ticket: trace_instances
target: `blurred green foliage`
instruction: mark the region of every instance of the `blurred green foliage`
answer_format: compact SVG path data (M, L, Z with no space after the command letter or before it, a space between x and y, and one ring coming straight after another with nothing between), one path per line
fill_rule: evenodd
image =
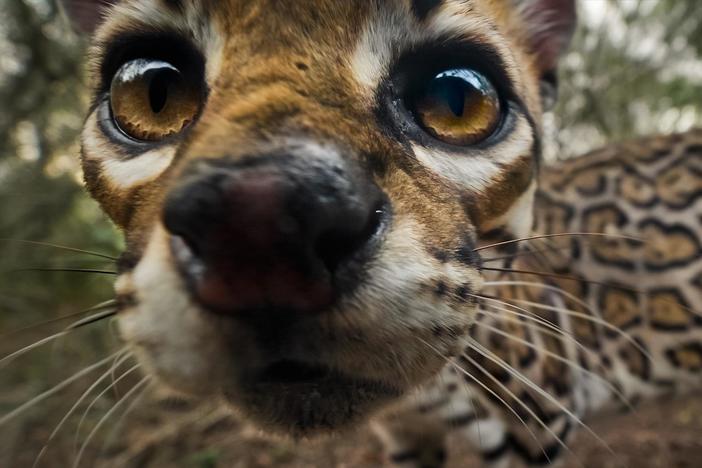
M11 239L34 240L72 246L114 254L119 251L119 241L113 229L94 203L85 196L80 183L77 141L85 105L85 83L83 65L84 41L74 34L54 2L46 0L13 0L0 2L0 160L0 294L0 328L5 330L88 305L112 295L109 279L89 275L24 271L33 268L111 267L102 260L53 248L7 241Z
M560 73L560 99L555 110L554 136L557 143L555 151L557 157L568 157L607 143L641 135L681 131L702 124L702 2L695 0L579 0L579 24L571 51L562 59Z

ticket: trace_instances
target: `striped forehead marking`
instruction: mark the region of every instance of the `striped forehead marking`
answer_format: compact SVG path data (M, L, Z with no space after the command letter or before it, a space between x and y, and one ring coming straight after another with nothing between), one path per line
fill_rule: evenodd
M475 11L471 1L447 0L413 0L411 4L389 2L378 5L369 18L361 33L349 62L353 74L357 82L368 92L373 93L388 74L391 67L404 51L410 50L419 45L455 39L459 42L470 42L482 44L493 50L503 63L505 73L516 87L521 87L521 81L516 59L509 46L509 42L491 18Z
M206 78L211 84L219 74L223 58L223 51L225 43L225 37L222 26L205 2L176 0L135 0L120 2L113 6L109 13L109 21L99 28L96 34L96 47L93 51L93 55L99 56L103 51L105 45L110 43L111 39L125 31L152 31L156 32L167 31L172 31L192 39L194 46L198 48L206 59Z

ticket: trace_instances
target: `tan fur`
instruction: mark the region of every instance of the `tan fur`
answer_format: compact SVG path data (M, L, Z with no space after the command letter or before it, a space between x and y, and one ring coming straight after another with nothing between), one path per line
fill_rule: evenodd
M394 224L360 291L335 306L341 319L329 318L303 342L318 349L314 333L328 333L342 337L322 353L328 363L357 377L385 382L397 392L403 392L432 377L445 363L417 339L424 337L443 354L454 354L460 346L458 330L465 330L473 318L474 299L465 293L479 291L480 276L466 256L482 230L506 227L526 232L531 218L505 215L523 194L530 200L536 157L533 121L540 112L538 77L528 58L528 51L511 42L512 29L520 21L496 2L446 2L420 25L405 0L375 2L327 0L283 3L268 1L183 2L179 9L152 0L124 1L107 13L107 21L98 29L93 57L97 75L107 48L119 37L144 30L171 31L189 38L205 59L208 96L197 121L174 148L160 147L152 156L171 163L156 173L148 172L139 178L127 177L131 164L137 174L138 159L104 138L92 115L83 136L83 158L88 189L127 235L130 280L121 281L118 293L131 296L135 307L122 313L123 336L137 346L154 373L173 386L189 388L189 381L207 379L212 385L205 393L233 393L228 376L194 363L208 355L219 354L210 324L216 321L181 294L184 287L171 273L174 268L160 221L164 198L186 175L196 159L236 161L302 139L344 147L356 163L373 169L368 173L391 200ZM363 58L376 52L362 48L387 45L362 42L369 31L385 31L389 55L377 55L385 81L400 53L441 37L478 41L497 50L524 108L516 112L514 133L494 150L465 149L472 154L441 156L475 161L482 169L480 183L471 183L471 173L461 183L445 184L445 172L425 169L378 117L377 90L358 80L353 55ZM364 347L357 350L345 339L349 314L354 333L363 333ZM255 353L255 347L242 331L232 330L245 353ZM253 411L253 416L264 422L279 409ZM238 364L219 358L219 370ZM199 337L186 347L179 335ZM196 378L173 363L181 362L185 369L198 369ZM435 339L430 330L451 330ZM391 353L384 352L388 339L395 344ZM215 348L198 346L199 340L207 340ZM457 291L461 299L442 302ZM359 414L366 413L365 402L359 402ZM395 21L396 29L387 29L389 20Z
M669 387L691 382L702 367L702 348L695 330L700 318L689 306L700 303L700 219L688 216L700 193L700 133L613 147L547 170L540 167L542 88L552 80L557 58L572 32L572 10L555 0L447 0L436 2L401 0L317 0L313 2L269 0L126 0L108 11L92 49L96 102L84 128L82 152L86 186L126 235L127 248L116 290L124 305L119 318L121 334L160 383L199 397L223 399L265 428L300 435L337 429L361 422L389 404L389 424L378 431L394 450L413 449L395 456L401 463L439 465L444 458L436 446L449 428L459 428L480 444L486 458L504 464L514 452L528 462L545 463L558 451L582 416L624 397L656 395ZM295 333L274 343L280 358L312 360L338 373L314 387L244 386L242 374L265 364L266 346L251 327L206 309L189 292L163 219L167 195L187 181L199 163L251 161L292 147L306 149L308 163L337 153L387 196L393 217L376 254L366 263L359 286L314 318L293 322ZM179 36L203 57L206 96L193 124L176 138L147 148L117 141L105 130L107 93L99 92L107 54L126 37L146 32ZM393 75L404 57L448 43L453 44L452 54L490 52L483 62L497 61L511 92L502 102L509 111L494 139L461 148L412 135L408 121L398 121ZM566 237L532 242L527 249L490 249L491 241L523 236L531 230L536 186L537 233L589 232L615 235L592 238ZM622 234L645 237L647 243L616 237ZM409 406L392 405L409 394ZM425 435L413 426L436 431ZM505 256L489 260L488 252Z

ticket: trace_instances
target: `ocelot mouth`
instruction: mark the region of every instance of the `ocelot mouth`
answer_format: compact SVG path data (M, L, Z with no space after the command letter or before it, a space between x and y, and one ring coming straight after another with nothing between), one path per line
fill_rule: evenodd
M365 418L376 409L398 398L404 391L386 382L348 375L333 368L315 363L283 358L271 363L242 383L241 387L224 390L224 397L253 420L273 431L298 436L307 436L316 433L348 427Z
M264 384L301 384L312 383L323 380L331 375L330 369L324 366L306 363L295 360L282 359L266 367L258 376L257 382Z

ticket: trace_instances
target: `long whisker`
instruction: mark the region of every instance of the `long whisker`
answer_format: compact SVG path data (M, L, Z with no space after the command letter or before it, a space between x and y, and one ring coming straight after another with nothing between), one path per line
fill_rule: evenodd
M418 336L417 339L441 357L458 372L463 374L477 384L487 392L498 400L510 413L514 415L530 434L534 441L539 444L544 455L549 462L551 461L545 449L533 431L526 422L510 404L509 404L496 392L488 387L469 372L459 365L453 360L445 356L435 347ZM550 429L539 418L535 413L531 412L531 409L522 402L507 388L498 381L497 383L518 403L525 407L524 409L528 412L538 421L542 424L547 431ZM479 365L477 367L483 372L487 372ZM471 359L467 356L462 356L467 359ZM489 377L494 377L487 373ZM552 435L558 439L557 435Z
M571 247L554 247L550 248L535 250L521 250L513 254L493 257L483 257L482 260L483 263L488 263L500 261L505 260L510 260L526 256L536 256L544 253L558 251L566 251L571 249Z
M78 321L68 326L62 331L42 339L36 342L22 348L0 359L0 369L2 368L15 359L43 345L62 337L66 336L76 329L96 322L116 314L116 310L110 310L104 311Z
M95 269L85 268L25 268L19 269L10 270L5 273L14 273L37 272L53 272L76 273L81 273L96 274L116 276L118 272L110 270Z
M87 367L46 391L36 396L5 415L0 420L0 426L5 424L28 409L59 392L74 382L111 361L114 356L123 351L121 350L101 360L94 364Z
M627 409L634 411L634 407L621 391L614 385L602 376L582 366L576 362L544 348L539 347L533 343L503 331L496 327L477 321L474 325L482 327L513 341L540 352L549 357L565 364L592 377L604 385L627 406Z
M113 299L101 303L86 309L74 313L37 323L26 326L1 335L0 338L3 338L20 333L51 324L56 323L88 313L97 311L108 308L113 308L117 305L117 301Z
M148 389L148 387L144 387L141 391L132 401L125 409L121 416L116 420L110 433L105 439L103 447L101 450L101 455L110 446L119 433L124 423L127 418L136 407L140 404Z
M97 322L106 318L114 316L117 314L117 310L114 309L110 310L106 310L95 314L91 316L78 321L68 326L66 330L68 332L78 329Z
M97 252L51 243L38 241L16 239L6 238L0 238L0 242L16 243L20 243L30 245L40 246L53 248L71 252L84 254L102 258L107 259L112 261L116 261L119 259L117 257Z
M549 393L542 389L532 381L508 363L502 359L473 339L469 339L471 348L497 365L506 370L529 388L557 407L584 429L609 452L616 458L618 457L610 446L586 424L576 415Z
M584 283L610 287L614 288L627 290L628 288L624 287L620 287L611 283L589 280L579 277L571 275L552 273L519 269L491 267L482 267L481 270L487 271L511 273L529 275L556 279L560 279Z
M493 308L501 312L507 313L528 320L538 328L539 332L561 339L566 339L574 343L577 348L592 356L598 357L597 353L587 347L577 340L575 336L557 326L552 322L544 318L532 314L528 310L495 298L479 295L470 295L476 298L486 301L493 301L507 307L498 307L494 305L484 304L485 306ZM594 376L600 380L620 399L627 408L633 411L633 406L623 393L608 381L594 372L590 371L575 363L567 361L583 371ZM491 316L511 321L514 323L520 323L518 319L514 317L503 317L494 312L490 312L481 308L482 312ZM475 326L485 326L498 330L480 322L476 322ZM499 331L499 333L510 338L517 339L517 338ZM531 343L527 344L534 349L540 349ZM554 354L546 350L542 350L547 354ZM557 359L566 359L559 356Z
M520 399L505 385L476 361L469 356L462 355L468 362L479 370L485 375L511 398L523 409L552 437L556 440L558 444L571 454L573 453L570 448L529 406ZM510 405L492 389L464 369L460 368L465 375L466 375L490 394L495 397L515 415L535 439L548 462L552 462L546 451L543 445L528 425ZM578 465L582 465L578 460Z
M84 411L77 426L74 439L74 448L77 450L79 442L80 433L84 423L89 413L94 406L109 390L113 388L121 381L142 366L137 364L128 369L117 378L115 379L95 397ZM107 375L111 375L115 367L119 364L116 363L108 370Z
M580 343L572 333L568 332L547 319L536 315L525 309L493 297L481 295L470 295L483 301L485 306L490 307L503 312L523 318L532 322L539 326L540 331L559 338L564 337L569 339L577 346L584 351L589 353L593 356L598 357L597 353ZM503 306L502 308L492 304L485 304L485 302L495 302Z
M564 338L569 340L579 349L595 358L599 358L598 354L578 341L573 335L563 330L559 331L552 331L559 329L556 327L547 327L548 329L542 328L546 325L538 321L536 316L523 314L506 308L502 308L487 304L483 304L500 312L522 317L527 320L533 321L539 332L560 339ZM635 409L631 403L619 389L601 376L583 368L583 370L596 376L604 382L607 386L622 402L629 409L635 412ZM496 312L492 312L481 308L481 312L491 316L517 323L521 323L514 317L505 317ZM476 321L475 326L487 326L487 325ZM536 349L540 349L531 343L529 344ZM509 334L508 338L516 338ZM517 308L521 310L527 309ZM547 350L543 350L548 354ZM549 324L553 323L546 321Z
M475 389L471 388L469 384L463 378L460 381L463 389L468 393L468 401L472 414L476 415L475 421L477 429L478 441L479 446L482 450L483 446L483 437L480 424L479 412L478 411L475 402ZM416 338L435 353L447 363L456 369L457 366L453 360L442 354L440 350L419 336ZM444 383L443 374L438 374L443 384Z
M21 356L45 344L64 336L65 336L69 333L65 331L62 331L44 338L22 348L0 359L0 369L4 367L9 363Z
M538 271L533 271L517 269L498 268L488 267L482 267L482 270L488 271L503 272L530 275L557 279L561 279L583 283L597 285L634 293L647 295L650 294L646 291L626 286L624 286L608 282L604 282L586 279L572 275L558 274ZM664 302L677 305L689 312L695 315L702 317L702 313L694 309L688 307L673 300L665 299Z
M574 295L554 286L540 283L517 281L496 281L494 282L485 282L483 286L517 285L541 288L553 291L566 297L588 310L592 315L585 314L568 308L550 306L520 299L511 299L511 301L527 305L545 310L556 311L574 317L583 319L599 325L621 336L635 347L639 351L651 361L654 360L647 350L629 334L620 328L599 317L591 307L581 299Z
M110 369L97 379L78 399L56 426L48 438L35 459L32 468L34 468L38 465L46 451L55 437L68 419L85 399L96 388L110 375L112 369ZM119 365L131 357L132 357L128 350L125 350L124 355L120 357L121 353L116 356L116 358L120 358Z
M569 236L574 237L578 236L585 237L603 237L630 240L640 242L645 242L645 240L640 238L625 235L601 233L581 232L571 232L567 233L562 233L538 235L505 241L475 248L472 252L476 252L488 249L521 242L539 239L555 238L560 237L567 237Z
M560 279L588 284L597 285L633 293L648 295L647 291L639 289L608 282L604 282L586 279L578 276L545 272L541 271L536 271L517 269L490 267L483 267L480 269L487 271L502 272L529 275L556 279ZM702 312L696 310L672 300L666 299L664 302L677 305L689 312L695 315L702 317Z
M151 381L153 377L146 376L124 395L121 399L116 402L110 410L108 410L91 431L81 447L73 466L73 468L78 468L79 466L85 450L93 438L102 426L114 413L118 409L134 394Z

